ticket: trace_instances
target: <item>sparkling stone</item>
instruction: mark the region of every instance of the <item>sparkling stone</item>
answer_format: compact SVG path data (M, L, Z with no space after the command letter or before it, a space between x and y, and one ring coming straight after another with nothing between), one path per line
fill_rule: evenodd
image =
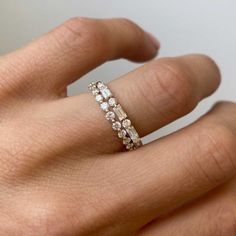
M109 105L113 107L116 105L116 99L114 98L110 98L108 101Z
M92 90L92 94L95 95L99 94L99 90L96 88Z
M122 130L118 132L118 137L120 138L124 138L126 136L127 132L124 130Z
M100 90L100 91L102 95L105 99L107 99L112 96L112 95L111 91L107 88L103 89Z
M126 145L130 143L131 139L130 138L126 138L124 139L123 140L123 144Z
M98 96L97 94L95 98L97 102L102 102L103 100L103 99L102 95L98 94Z
M113 120L115 117L115 113L111 111L110 111L106 113L106 116L107 120Z
M102 110L107 110L109 106L110 105L106 102L103 102L103 104L102 102L100 106Z
M112 128L115 130L119 130L121 127L121 123L117 121L113 123L112 124Z
M89 84L88 87L91 91L92 90L96 89L96 86L94 82L93 82Z
M120 105L119 103L117 106L113 108L113 110L117 116L120 121L121 121L127 117L126 113L124 111Z
M128 128L127 131L127 132L134 143L138 143L140 140L139 136L137 132L133 126L132 126Z
M103 83L100 81L98 82L97 83L98 90L99 89L101 89L99 90L104 89L108 87Z
M126 145L126 149L132 150L133 148L133 143L129 143Z
M127 128L131 125L131 121L129 119L125 119L122 123L123 127L126 128Z

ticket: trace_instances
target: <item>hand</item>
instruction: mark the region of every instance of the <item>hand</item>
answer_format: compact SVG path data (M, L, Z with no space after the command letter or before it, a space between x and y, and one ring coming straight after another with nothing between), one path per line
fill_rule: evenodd
M193 124L183 129L131 152L124 152L121 142L105 118L91 94L87 93L68 98L65 91L68 85L102 63L123 57L135 61L145 61L155 57L159 47L158 42L132 22L123 19L101 20L74 18L31 44L0 59L0 114L1 120L0 137L0 231L2 236L37 235L57 236L78 235L116 235L120 236L185 235L235 235L235 201L236 141L236 106L232 103L219 103L207 114ZM201 55L188 55L174 58L165 58L152 61L134 71L111 82L109 86L125 109L141 136L147 135L191 111L199 101L214 92L220 81L220 73L214 62L208 57Z

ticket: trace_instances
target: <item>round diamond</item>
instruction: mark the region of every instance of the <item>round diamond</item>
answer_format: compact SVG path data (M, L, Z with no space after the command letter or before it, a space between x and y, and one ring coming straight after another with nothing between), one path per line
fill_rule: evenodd
M131 121L129 119L125 119L122 123L123 127L126 128L127 128L131 125Z
M130 138L126 138L124 139L123 140L123 144L126 145L130 143L131 139Z
M115 130L119 130L121 127L121 123L117 121L113 123L112 124L112 128Z
M99 92L100 91L96 88L92 90L92 94L95 95L97 95Z
M105 89L106 87L106 85L101 82L99 82L98 81L97 86L101 91L101 89Z
M114 98L110 98L108 101L109 105L113 107L116 105L116 99Z
M98 96L97 94L95 98L97 102L102 102L103 100L103 99L102 95L98 94Z
M126 145L126 149L130 149L129 150L133 149L133 143L129 143Z
M102 110L107 110L109 106L107 102L103 102L103 104L102 102L100 106Z
M106 113L106 116L107 120L113 120L115 117L115 113L111 111L110 111Z
M120 138L124 138L126 135L127 134L125 130L122 130L118 132L118 137Z
M89 84L88 87L91 91L92 90L96 89L96 86L94 82L93 82Z

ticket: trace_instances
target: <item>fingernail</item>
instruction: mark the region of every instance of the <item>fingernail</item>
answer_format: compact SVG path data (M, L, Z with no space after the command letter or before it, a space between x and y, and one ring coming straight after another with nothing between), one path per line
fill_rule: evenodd
M156 49L157 51L160 47L160 43L158 39L152 34L148 32L147 33L147 34L151 42Z

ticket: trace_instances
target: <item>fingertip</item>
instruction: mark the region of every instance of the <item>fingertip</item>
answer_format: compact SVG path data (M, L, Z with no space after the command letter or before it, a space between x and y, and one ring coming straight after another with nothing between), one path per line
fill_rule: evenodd
M201 87L202 95L204 98L207 97L213 93L217 90L221 82L221 74L220 69L216 62L210 57L208 55L202 54L198 54L194 53L196 54L191 54L178 57L178 60L182 62L184 67L185 67L185 71L189 72L193 75L194 75L196 79L196 83Z
M140 47L140 49L137 57L132 59L135 61L138 62L145 62L153 59L157 56L158 56L160 48L160 42L152 33L145 31L144 32L146 40L144 40L145 44L144 42L144 46L142 51Z
M146 33L151 43L156 50L157 51L159 51L160 47L160 42L157 38L157 37L152 34L153 33L147 32Z
M138 47L138 51L137 49L133 51L132 50L132 54L127 56L127 60L128 59L132 61L137 62L143 63L141 62L146 62L153 59L158 56L160 48L160 41L152 34L148 32L144 31L144 39L142 39L142 41L141 46Z

